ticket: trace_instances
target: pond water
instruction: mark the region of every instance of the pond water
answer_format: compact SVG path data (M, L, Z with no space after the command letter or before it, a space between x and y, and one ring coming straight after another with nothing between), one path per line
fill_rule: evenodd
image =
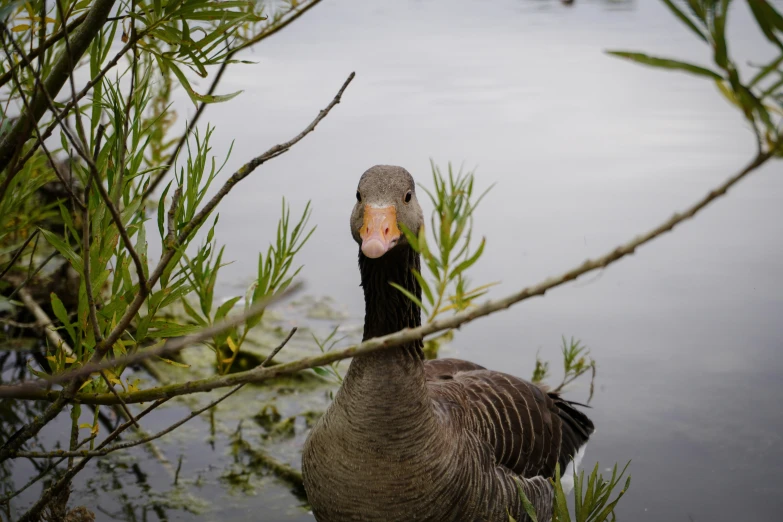
M425 186L431 186L430 161L475 167L478 186L495 185L477 211L475 232L488 238L486 252L471 274L474 282L502 281L490 295L499 296L557 274L632 238L693 202L749 161L755 150L753 134L710 82L684 75L647 69L605 55L606 49L625 49L710 63L710 53L657 1L580 1L570 8L552 0L415 0L380 2L326 1L248 55L257 65L234 66L221 86L222 92L246 91L235 101L208 109L203 121L216 125L214 153L220 158L235 140L225 176L249 158L297 133L331 98L350 71L358 73L340 104L299 146L255 172L224 201L217 233L234 263L222 272L222 296L240 294L253 277L258 254L272 237L283 194L297 213L311 199L316 233L300 254L307 295L328 298L332 313L319 320L312 301L278 310L280 327L300 323L323 335L339 324L354 341L364 313L354 244L347 228L357 180L366 168L381 163L403 165ZM616 512L623 521L778 521L783 507L783 278L779 275L783 254L783 178L778 164L761 169L699 215L610 268L463 328L445 353L528 378L538 355L551 363L558 380L560 336L581 338L599 364L591 415L597 427L584 460L589 469L598 461L602 470L630 459L633 484ZM103 520L312 520L288 484L249 464L247 452L230 453L230 441L242 419L242 439L297 467L307 425L302 412L323 410L332 385L283 386L254 389L218 409L213 438L207 416L158 443L169 465L141 450L103 462L83 477L75 492ZM730 44L739 63L771 57L743 4L735 2L730 25ZM251 418L271 402L284 418L297 415L290 436L271 437ZM191 402L183 401L150 417L145 429L156 431L184 415ZM318 351L303 330L286 357ZM566 396L586 401L588 380L573 385ZM183 455L178 486L171 486L179 455ZM280 334L268 332L267 345Z

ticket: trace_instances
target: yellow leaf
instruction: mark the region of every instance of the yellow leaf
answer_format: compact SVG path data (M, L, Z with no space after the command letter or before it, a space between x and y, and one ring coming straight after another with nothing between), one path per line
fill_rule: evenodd
M740 105L734 93L726 84L723 80L719 80L715 80L716 85L721 93L729 102L735 106L740 107Z
M190 365L185 364L181 363L161 357L157 357L168 364L183 368L190 368Z
M56 362L56 358L53 356L46 356L46 359L52 362Z
M79 428L82 429L92 429L93 427L93 425L88 423L82 423L84 424L79 424Z
M80 386L79 391L92 382L91 380L87 380Z
M67 363L72 363L76 362L76 358L72 357L66 356L65 361Z
M230 364L233 360L233 358L226 358L221 360L221 363L228 364Z
M12 32L19 32L24 31L30 29L31 26L28 24L21 24L12 28Z
M91 433L91 434L95 435L99 433L99 425L100 424L96 423L92 426Z
M227 343L232 353L236 353L238 350L238 348L231 337L229 336L227 339Z

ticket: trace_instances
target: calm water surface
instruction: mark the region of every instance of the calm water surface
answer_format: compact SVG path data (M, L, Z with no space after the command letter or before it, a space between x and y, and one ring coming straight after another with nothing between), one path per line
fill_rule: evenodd
M301 254L308 294L331 297L344 318L309 322L315 330L325 332L338 323L351 330L361 324L363 305L348 219L359 174L376 163L404 165L424 186L431 186L429 160L476 166L479 186L497 183L477 212L476 232L487 237L487 250L472 274L474 282L503 281L493 295L501 295L563 271L650 228L699 197L743 166L755 152L752 134L710 83L684 75L641 68L604 55L605 49L630 49L710 63L710 54L655 1L583 1L571 8L546 0L453 1L415 0L394 2L327 1L247 56L258 65L235 67L222 84L222 91L246 90L236 101L209 109L204 120L217 126L214 151L219 158L235 140L226 175L252 156L295 134L327 103L350 71L358 72L342 103L301 145L257 171L226 199L217 232L234 264L223 272L223 295L238 294L254 277L257 252L268 245L284 194L296 211L311 199L318 230ZM575 336L586 342L599 365L592 415L598 429L586 452L587 467L631 461L632 487L616 512L623 521L778 521L783 507L783 333L782 222L783 181L779 165L761 169L701 215L608 269L462 329L447 353L528 378L537 354L551 361L558 379L560 336ZM181 501L155 499L159 509L146 517L191 520L312 520L286 485L259 475L242 487L226 477L227 467L242 475L242 461L233 462L226 443L242 415L238 413L210 447L207 418L161 444L175 468L178 455L185 455L180 475L187 486L170 494L193 508L206 503L198 515L181 510ZM173 480L158 462L142 452L104 465L79 489L89 505L102 505L99 519L139 520L153 488L169 488ZM739 62L767 51L742 4L732 12L731 43ZM297 466L306 428L298 421L295 437L270 447L275 456ZM184 402L149 420L151 431L184 414ZM585 401L588 391L586 382L572 386L567 397ZM324 389L301 399L322 408L327 402ZM283 406L291 416L306 409L295 400ZM244 398L245 403L270 399L268 391ZM232 406L219 411L231 419Z

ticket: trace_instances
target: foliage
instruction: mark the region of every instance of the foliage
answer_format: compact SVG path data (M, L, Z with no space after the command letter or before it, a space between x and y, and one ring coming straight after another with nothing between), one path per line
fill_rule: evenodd
M551 480L554 490L553 505L552 510L554 522L600 522L617 520L614 511L617 504L630 486L631 480L629 475L624 485L615 498L611 499L613 492L624 476L630 463L630 460L618 475L618 465L614 465L611 478L607 481L599 471L597 462L585 485L584 470L574 473L574 516L572 520L565 494L561 482L560 465L556 464L555 477ZM518 486L519 495L528 516L532 522L537 522L537 514L522 488ZM509 522L515 522L514 518L509 515Z
M265 300L283 293L300 271L294 260L314 229L309 229L310 203L294 223L284 199L275 242L259 256L256 278L240 307L241 295L215 305L216 278L225 261L216 239L216 206L237 181L233 178L214 195L214 186L228 157L219 160L211 153L215 128L198 129L193 123L178 129L172 103L174 90L181 87L198 109L196 120L207 104L227 102L241 92L219 93L218 80L229 65L248 62L235 58L237 52L257 43L290 23L319 0L264 3L247 0L35 0L5 3L0 10L0 224L0 297L3 314L23 315L33 300L54 323L42 356L29 364L30 372L45 378L105 359L139 352L217 324L232 315L246 314L246 320L208 340L216 355L215 372L228 373L250 330L261 322ZM125 365L121 364L73 381L62 389L64 397L78 393L136 392L142 387ZM64 401L34 415L16 415L17 449L35 440L35 434L63 409ZM70 450L85 442L95 447L100 407L95 408L90 424L74 414ZM158 228L160 260L150 260L148 233ZM0 449L1 476L9 475L11 444ZM171 169L176 174L158 197L151 192ZM0 333L4 340L20 336L25 331L13 326ZM37 277L48 262L62 277ZM209 91L202 91L195 80L213 77ZM212 223L201 245L195 239L208 220ZM43 506L39 501L25 517L35 518ZM67 474L53 482L62 491L67 485ZM171 358L163 359L170 364L186 366ZM48 95L37 86L43 81Z
M301 266L289 275L295 256L314 231L315 226L305 234L307 225L311 212L309 201L299 220L290 231L290 209L283 200L281 217L278 223L276 241L268 247L266 254L259 253L257 278L244 295L244 305L245 311L268 297L277 295L288 287L301 270ZM230 314L243 297L237 296L227 299L213 312L214 289L218 272L222 266L223 248L216 252L217 246L214 236L214 224L208 234L204 247L198 251L193 260L184 255L184 263L189 270L184 270L189 283L199 301L199 309L194 308L184 296L180 300L187 314L194 322L194 331L218 323ZM215 351L217 372L221 374L229 372L252 328L260 323L263 313L248 319L244 326L238 326L215 335L209 345ZM189 333L187 329L180 333Z
M322 354L330 351L340 342L345 339L345 336L338 338L335 337L340 327L338 325L332 330L326 338L320 339L313 334L311 334L314 341L318 346ZM342 383L343 378L337 369L337 367L340 361L336 361L322 367L314 367L312 371L323 377L331 379L338 383Z
M425 322L432 322L443 313L463 311L474 304L475 300L486 294L489 288L498 283L491 283L471 288L465 272L475 264L484 252L485 237L473 251L471 246L474 211L491 187L474 197L474 170L463 173L461 169L455 173L450 162L448 166L448 177L436 165L432 163L432 175L434 187L431 191L422 186L433 204L433 209L430 222L435 248L430 247L424 226L418 231L411 231L402 224L402 231L412 248L420 254L427 272L412 271L422 289L422 301L398 284L390 283L420 307L425 317ZM435 357L439 344L451 339L452 332L445 333L425 342L425 352L431 357Z
M563 377L560 383L551 390L558 394L568 385L589 371L592 372L589 397L587 403L592 399L594 388L594 384L597 367L595 360L591 359L589 349L578 340L572 337L568 342L563 335L561 350L563 357ZM549 371L549 362L541 360L537 354L535 367L531 380L534 383L541 383L550 376Z
M608 51L609 54L652 67L682 71L714 82L722 96L741 111L756 136L760 150L765 147L778 157L783 156L781 145L781 121L783 117L783 32L783 17L768 0L749 0L747 4L762 34L775 49L777 56L766 64L755 66L755 74L749 79L744 79L730 53L726 35L727 20L731 9L732 0L687 0L688 10L681 8L672 0L662 0L674 15L699 39L712 48L713 66L703 66L674 59L655 57L644 53L625 51Z

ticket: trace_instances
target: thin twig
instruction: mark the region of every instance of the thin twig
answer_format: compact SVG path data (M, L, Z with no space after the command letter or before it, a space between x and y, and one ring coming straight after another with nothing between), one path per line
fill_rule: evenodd
M662 235L693 216L716 199L724 195L730 188L769 160L771 156L769 152L758 155L745 167L681 213L676 213L656 227L643 234L595 259L589 259L568 271L540 282L501 299L488 301L476 307L416 328L407 328L391 334L367 340L356 346L267 368L257 368L243 372L218 376L123 394L123 398L127 403L142 402L159 398L202 392L247 382L259 382L283 375L292 374L305 369L322 366L344 359L419 340L431 334L459 327L478 318L506 309L519 302L538 296L543 296L547 291L572 281L584 274L604 268L633 253L641 246ZM22 389L22 385L0 387L0 396L34 399L58 400L60 394L33 387ZM96 404L114 404L115 398L109 394L80 394L75 398L81 402Z
M72 468L52 486L45 491L37 503L20 518L19 522L33 521L51 496L59 492L86 464L93 456L101 456L116 450L129 448L137 445L144 444L161 437L202 413L212 408L241 389L243 385L239 385L208 405L193 412L185 418L166 429L151 436L145 437L139 440L107 447L105 447L130 425L131 420L119 427L106 438L96 450L88 453L76 466ZM272 360L272 356L280 351L296 332L297 328L293 328L284 340L260 366L267 364ZM136 420L140 419L150 411L169 399L159 399L138 416ZM62 452L58 456L67 457L76 452Z
M248 48L275 34L293 22L322 0L313 0L308 3L294 8L286 14L294 13L293 15L263 31L250 40L244 43L228 53L216 74L206 96L213 95L234 55L240 51ZM143 193L142 199L146 200L158 186L163 179L167 176L183 146L184 146L208 104L202 101L170 156L165 169L158 173Z
M19 489L11 493L4 497L0 498L0 505L5 504L23 492L50 472L64 461L68 459L68 457L64 457L59 460L51 464L37 475L32 478ZM92 434L76 446L76 449L93 440L98 434Z
M118 400L121 407L125 413L128 419L133 423L136 428L140 429L140 426L136 422L126 403L124 402L122 398L114 388L104 370L98 372L103 379L109 390L115 397Z
M6 267L0 274L0 279L2 279L10 270L21 255L24 250L28 245L39 233L39 229L35 229L35 231L31 234L30 234L21 247L18 248L14 253L11 259Z
M62 7L61 0L55 0L56 6L63 24L64 32L64 37L66 49L66 56L70 70L75 70L68 32L65 21L66 17L65 13ZM77 131L86 152L87 140L83 125L81 111L77 110L73 112L76 123ZM76 91L74 74L69 74L69 81L71 89L72 98L74 105L78 104L76 97Z
M256 168L269 160L286 152L308 134L313 131L316 127L341 100L342 95L355 76L355 72L351 72L333 99L306 128L293 138L283 143L274 146L259 156L249 161L234 173L225 183L217 193L194 217L180 232L179 240L181 244L199 224L204 221L211 212L236 184L253 172Z
M82 470L91 459L91 457L85 457L78 463L67 471L56 483L45 490L38 501L16 522L31 522L38 519L39 514L53 496L61 491L63 487L70 483L71 479ZM98 449L103 448L116 438L133 423L129 420L116 429L99 445ZM166 401L165 399L156 401L135 418L136 422Z
M19 293L48 263L52 259L59 253L55 250L48 255L41 263L32 274L31 274L6 298L10 300L14 298L18 292Z

